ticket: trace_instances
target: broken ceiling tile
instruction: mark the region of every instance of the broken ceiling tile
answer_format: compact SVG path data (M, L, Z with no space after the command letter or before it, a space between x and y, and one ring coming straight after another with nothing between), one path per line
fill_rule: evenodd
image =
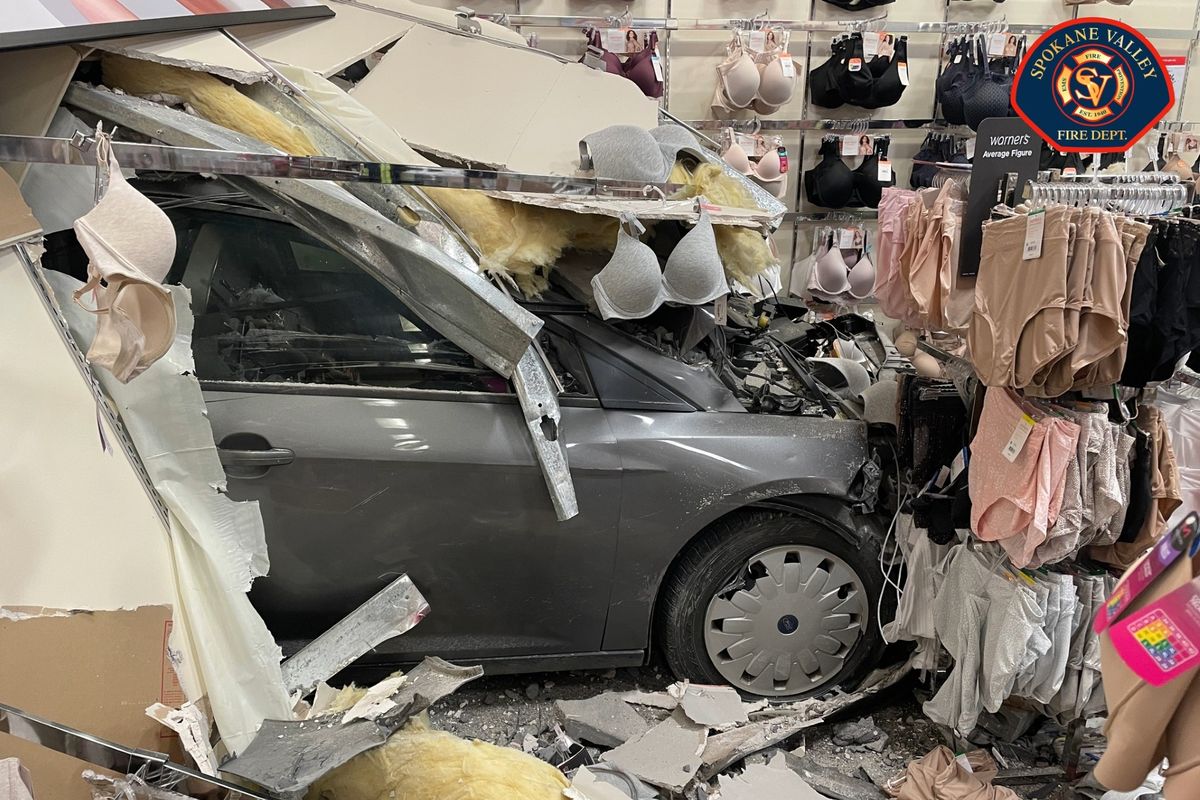
M367 690L363 697L344 713L341 719L343 725L358 719L375 719L397 707L397 703L394 697L399 690L407 681L407 677L403 674L396 674L374 685Z
M746 705L742 702L740 694L731 687L690 685L684 689L679 701L681 709L693 722L708 727L717 728L748 722Z
M572 785L570 789L564 791L564 795L572 800L633 800L632 796L613 785L601 780L585 766L578 769L572 779Z
M407 575L401 575L282 664L283 678L289 693L299 691L305 695L321 681L331 678L355 660L384 642L410 630L428 614L429 604Z
M0 52L0 75L8 76L0 85L0 133L12 135L44 136L81 59L79 52L68 46L50 47ZM20 183L29 167L28 163L3 164L4 169Z
M792 717L784 717L770 720L753 722L709 737L703 754L699 777L706 780L752 754L776 745L806 728L818 724L816 720L809 720L799 715Z
M649 730L649 724L625 702L619 693L607 692L585 700L558 700L555 705L563 721L563 726L568 736L602 747L617 747Z
M212 30L186 33L173 33L145 36L137 36L99 41L87 45L103 51L191 70L207 72L244 84L256 83L268 79L270 72L256 59L219 31Z
M650 130L657 124L657 105L629 81L574 63L564 64L528 49L513 48L416 26L396 43L380 63L351 93L418 150L425 150L475 164L541 174L574 174L578 163L578 143L582 137L605 125L630 124ZM440 64L438 81L410 80L411 76L426 73L430 63ZM586 93L566 97L557 88L562 80L562 87L587 87ZM513 94L511 86L521 86L523 91Z
M627 703L653 707L668 710L673 710L679 705L678 700L666 692L647 692L639 690L625 692L621 698Z
M240 26L231 33L265 59L306 68L327 77L337 74L352 64L390 45L410 30L416 23L393 16L351 5L339 4L334 17L294 22L279 22Z
M343 725L339 716L328 714L301 721L266 720L249 746L237 757L221 765L221 770L249 780L275 793L300 792L327 773L361 753L381 745L409 719L466 683L482 675L482 667L461 667L431 656L408 673L406 683L390 698L395 707L373 719L358 719Z
M156 703L146 708L145 713L177 734L184 749L193 760L200 771L207 775L217 775L217 758L210 743L212 724L206 701L202 699L197 702L188 702L177 710L162 703Z
M674 792L681 792L696 776L707 737L707 729L690 721L679 709L673 715L644 734L603 755L602 759L649 783Z
M781 754L766 765L758 764L751 765L739 776L722 775L719 779L722 800L826 800L801 777L786 766Z

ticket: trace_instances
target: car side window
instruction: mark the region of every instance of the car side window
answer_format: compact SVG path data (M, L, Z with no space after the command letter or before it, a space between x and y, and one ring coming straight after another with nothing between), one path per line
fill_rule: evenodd
M355 385L378 387L510 393L509 383L416 318L394 294L344 256L297 228L282 222L239 214L180 209L172 212L179 232L179 248L170 280L179 280L191 290L195 324L193 343L198 378L210 380Z

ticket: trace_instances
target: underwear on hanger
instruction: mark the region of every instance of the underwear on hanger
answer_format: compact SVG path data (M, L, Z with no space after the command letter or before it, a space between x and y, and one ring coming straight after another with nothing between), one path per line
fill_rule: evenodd
M878 206L884 187L894 185L895 181L894 173L888 182L879 180L879 158L887 152L887 138L877 136L874 150L856 170L851 170L841 158L839 141L835 138L827 138L822 142L819 152L823 159L813 168L805 172L804 180L807 199L814 205L833 209L868 206L874 208Z
M701 209L697 224L680 239L666 260L665 267L660 269L658 255L637 237L644 230L634 217L623 217L616 246L609 262L591 281L596 303L603 318L636 319L646 317L667 301L696 305L708 303L729 292L729 286L717 248L714 230L708 212ZM633 229L633 234L626 231L627 226Z
M657 183L666 182L681 151L688 152L700 161L704 160L700 147L693 135L680 126L667 124L648 131L633 125L613 125L586 136L579 142L591 161L591 170L599 178Z
M782 48L776 46L761 53L754 53L742 44L740 34L735 33L734 39L728 44L726 59L717 66L718 82L712 105L714 112L721 113L750 108L763 115L774 113L792 98L795 81L794 68L790 77L785 70L783 58L786 54Z
M97 331L87 353L88 362L108 369L121 383L127 383L165 355L175 341L176 325L175 305L169 290L161 282L167 275L175 257L176 237L173 225L161 209L126 182L112 149L110 137L102 133L97 136L97 181L107 172L108 189L92 210L76 221L74 227L78 241L89 257L88 282L73 294L76 303L97 316ZM84 306L80 299L91 291L97 304L93 310Z
M901 97L907 84L907 37L895 37L892 55L876 54L869 63L865 58L864 35L856 32L847 37L834 40L830 59L812 70L809 77L810 96L814 104L827 108L837 108L846 103L869 109L876 109L895 104Z
M645 39L643 49L631 55L624 61L616 54L603 47L601 31L592 27L587 33L589 50L603 60L606 72L624 77L635 83L647 97L658 98L663 95L663 82L658 78L652 59L657 50L658 40L657 31L651 31ZM587 59L586 55L581 63Z

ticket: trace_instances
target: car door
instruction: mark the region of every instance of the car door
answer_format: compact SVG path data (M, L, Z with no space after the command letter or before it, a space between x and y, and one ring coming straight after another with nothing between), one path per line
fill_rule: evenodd
M408 573L430 602L431 614L417 628L380 649L405 660L427 654L466 659L599 651L608 609L620 505L620 461L603 411L591 395L585 374L563 374L571 393L562 398L562 429L582 513L565 523L558 522L518 403L507 380L481 366L438 333L417 323L394 294L343 257L290 224L236 213L178 209L173 213L181 242L173 275L192 289L196 319L193 350L232 497L260 502L272 564L269 575L256 581L250 596L280 640L308 640L355 608L400 573ZM545 349L572 348L570 339L546 336Z

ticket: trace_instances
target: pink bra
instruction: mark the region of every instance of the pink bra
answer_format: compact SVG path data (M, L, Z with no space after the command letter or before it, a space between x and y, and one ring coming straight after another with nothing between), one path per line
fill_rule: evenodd
M780 142L772 146L760 136L756 136L755 154L760 157L757 162L752 161L731 130L725 134L729 143L723 154L724 160L739 173L753 180L776 197L780 197L784 194L786 185L787 155Z
M829 299L836 299L844 295L858 301L866 300L872 295L875 279L875 268L867 256L865 248L852 267L846 262L846 253L856 253L852 250L846 251L833 246L833 238L834 234L830 233L827 239L822 245L814 261L810 275L809 288L817 296Z

